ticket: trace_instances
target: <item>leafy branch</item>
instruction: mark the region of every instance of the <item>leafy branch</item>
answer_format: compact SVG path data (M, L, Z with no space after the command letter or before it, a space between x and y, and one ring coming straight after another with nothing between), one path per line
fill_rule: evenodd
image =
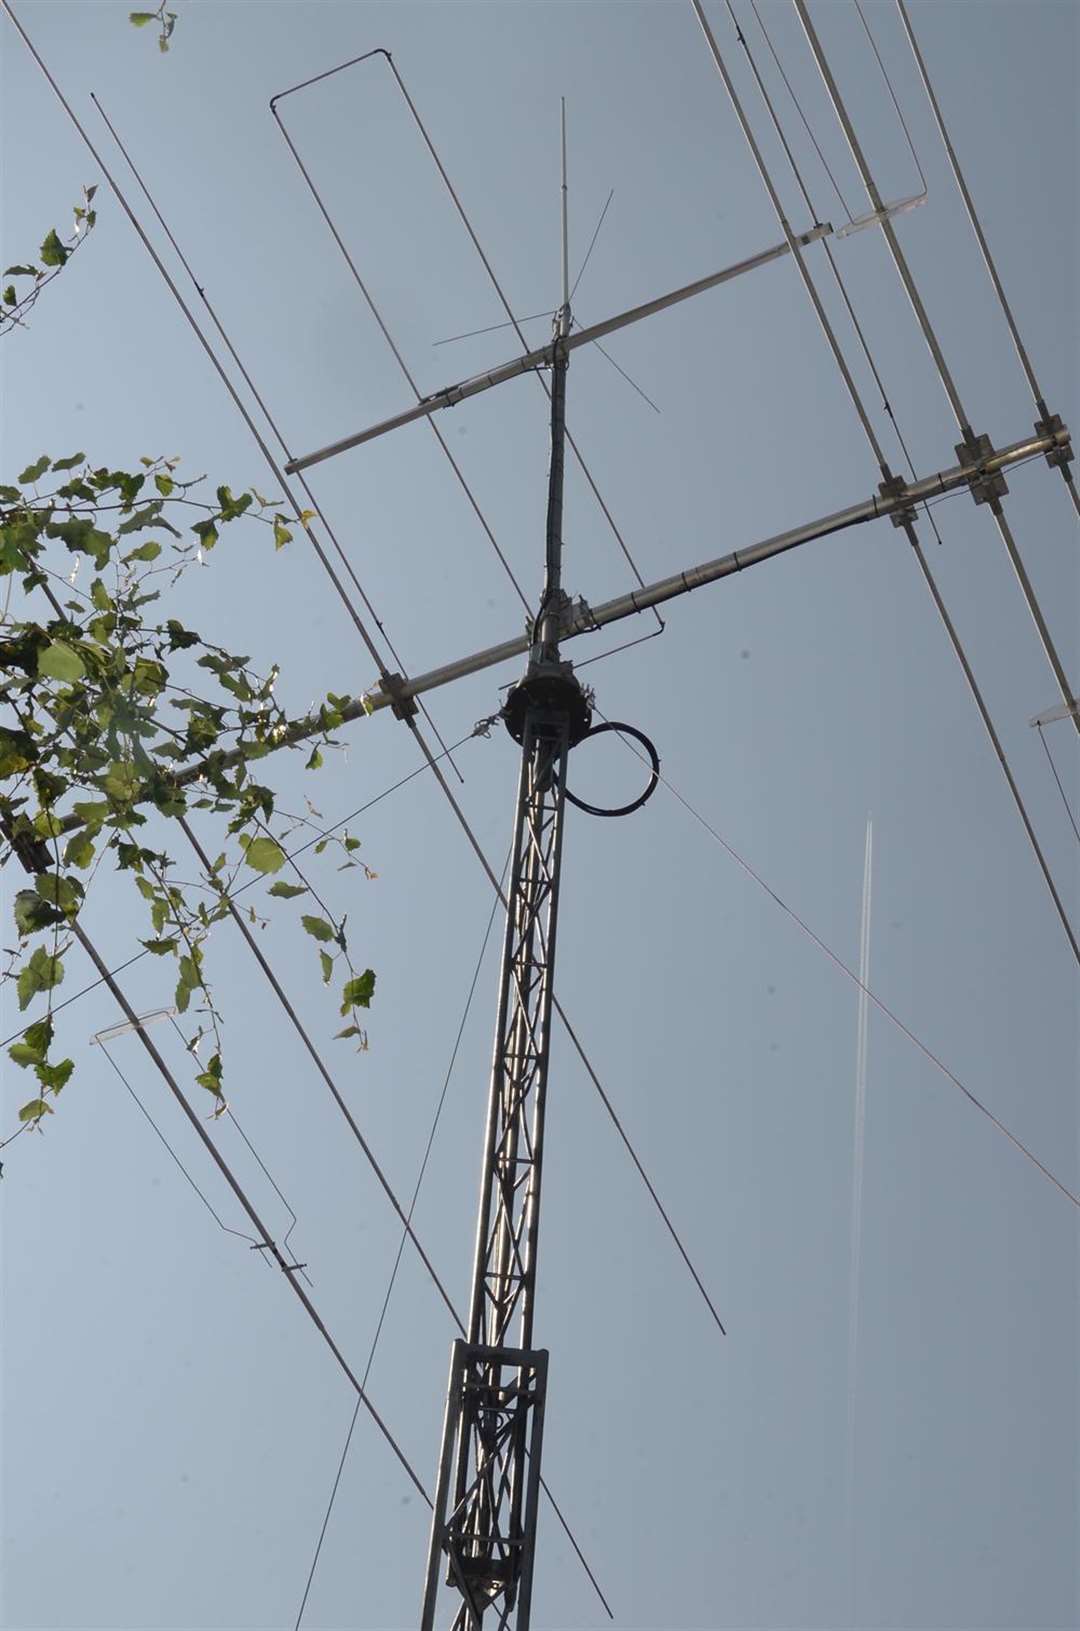
M160 52L167 53L170 47L169 43L177 20L177 13L166 10L165 0L154 11L136 11L129 13L129 23L138 28L142 28L156 21L159 26L158 43Z
M214 502L189 496L205 479L180 480L176 459L144 458L139 472L91 466L81 453L53 461L45 454L22 471L15 486L0 486L0 577L20 578L24 592L43 591L54 615L44 620L6 618L0 636L0 780L0 831L8 846L0 865L15 856L33 878L13 902L20 957L0 977L14 984L20 1012L42 997L46 1008L9 1051L12 1062L36 1075L37 1093L19 1112L21 1131L40 1126L75 1069L72 1061L51 1059L53 991L63 982L68 936L84 908L88 886L105 856L130 877L149 914L151 934L141 941L146 950L177 963L176 1006L182 1013L197 998L215 1049L195 1080L224 1108L221 1021L206 974L205 949L212 929L229 911L245 868L272 878L287 860L270 824L276 819L274 791L251 773L254 762L295 739L296 728L275 698L278 667L260 676L249 661L155 610L162 592L153 582L165 572L171 583L214 551L223 530L244 517L268 524L279 549L293 536L274 500L218 485ZM367 1047L359 1011L369 1007L376 977L351 963L344 925L302 874L298 886L275 881L269 895L281 900L311 894L323 915L302 916L302 927L318 942L320 971L328 984L340 957L347 968L338 1006L349 1023L339 1034ZM180 879L168 854L146 841L152 817L181 824L191 809L225 815L235 849L223 851L197 883ZM331 693L313 724L307 769L318 769L346 700ZM72 582L56 569L60 549L94 573L87 591L60 601L49 585ZM168 516L179 519L195 504L203 517L181 531ZM346 835L339 842L349 865L359 841Z
M96 224L97 213L92 204L97 185L83 188L83 203L74 207L74 224L71 234L62 241L55 228L49 230L38 251L39 264L14 264L3 269L3 278L17 281L6 282L0 292L0 337L23 325L43 290L62 271Z

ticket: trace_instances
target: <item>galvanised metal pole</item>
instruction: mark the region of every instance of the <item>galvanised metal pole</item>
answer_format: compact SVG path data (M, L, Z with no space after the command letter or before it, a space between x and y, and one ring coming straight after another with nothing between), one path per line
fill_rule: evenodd
M551 441L543 596L533 632L527 675L508 697L502 716L521 753L481 1183L468 1335L453 1348L420 1631L436 1631L442 1576L452 1592L453 1631L479 1631L485 1620L499 1631L529 1631L548 1353L532 1348L544 1133L567 756L591 722L588 699L558 649L565 599L561 587L563 480L569 309L564 280L563 304L557 316L552 368Z

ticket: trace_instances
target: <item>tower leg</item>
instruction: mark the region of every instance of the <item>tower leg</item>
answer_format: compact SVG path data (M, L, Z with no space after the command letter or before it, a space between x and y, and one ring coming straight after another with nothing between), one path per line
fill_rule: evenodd
M540 1194L567 755L589 723L588 703L567 664L540 660L509 699L503 716L522 749L482 1175L468 1340L454 1344L428 1560L421 1631L435 1631L441 1574L457 1595L453 1631L480 1631L485 1622L500 1631L529 1631L548 1353L532 1347Z

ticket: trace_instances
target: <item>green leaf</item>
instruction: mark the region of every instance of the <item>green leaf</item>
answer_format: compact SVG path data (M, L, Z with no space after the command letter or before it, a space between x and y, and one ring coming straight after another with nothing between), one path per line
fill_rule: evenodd
M329 984L333 973L333 959L326 951L320 951L319 955L322 971L322 975L324 984Z
M54 472L64 471L75 468L85 462L86 455L82 451L75 455L62 459L53 461L52 468Z
M156 697L166 685L169 673L163 664L155 660L140 657L136 659L131 672L131 682L134 690L146 697Z
M358 1007L369 1008L374 991L376 980L376 976L373 970L367 969L361 975L347 981L342 992L342 1003L340 1011L343 1016L347 1015L351 1008Z
M76 913L83 893L82 886L75 880L59 875L54 872L40 873L36 880L36 892L42 899L65 915L71 917Z
M26 1027L23 1033L23 1039L25 1043L39 1051L42 1058L46 1055L53 1037L53 1021L48 1015Z
M154 21L156 14L152 12L142 12L137 11L129 13L129 22L136 27L141 28Z
M254 869L265 874L273 874L280 870L286 859L285 853L274 839L269 837L258 837L250 840L245 847L245 861Z
M20 1011L24 1010L39 992L51 989L63 981L63 964L58 957L51 955L42 948L38 948L24 967L20 970L17 981L17 992Z
M31 276L36 277L40 276L39 269L33 266L25 265L13 265L4 269L3 276Z
M42 1056L40 1050L25 1042L20 1042L9 1048L8 1053L13 1062L21 1068L27 1068L42 1062Z
M169 619L166 624L166 628L170 643L170 651L189 648L199 643L199 634L185 629L176 619Z
M294 898L307 892L304 886L293 885L279 880L272 886L268 892L270 896L288 899Z
M13 306L18 303L18 297L14 286L9 284L3 289L3 300L8 305Z
M27 522L16 522L0 528L0 572L5 573L28 570L39 552L39 530L34 524ZM17 489L4 488L3 493L10 496L10 503L18 502L22 496Z
M16 928L20 937L26 937L61 920L62 914L53 909L35 890L25 889L17 892L14 901L14 916Z
M353 1024L336 1033L334 1039L346 1039L363 1034L361 1028Z
M168 497L173 491L175 484L171 476L163 472L157 472L154 477L155 486L160 494L164 497Z
M71 1059L66 1059L54 1065L44 1062L37 1065L35 1072L42 1087L50 1090L55 1094L60 1092L69 1080L75 1066Z
M192 992L200 988L201 982L197 965L191 956L184 955L179 958L179 978L175 993L176 1006L181 1013L186 1012Z
M95 528L91 520L84 517L77 517L67 521L50 523L46 530L48 536L62 539L69 550L87 553L93 558L96 567L100 570L107 565L114 541L109 534Z
M136 510L116 529L118 537L127 535L154 525L161 525L160 516L163 505L162 499L153 499ZM135 478L140 481L145 478Z
M322 918L316 916L304 915L300 920L307 933L320 942L332 942L335 938L335 931L332 925Z
M209 1060L206 1070L196 1076L196 1083L217 1097L221 1096L222 1067L220 1054L216 1053Z
M234 498L228 486L219 486L216 491L223 521L230 521L242 515L250 506L252 502L252 496L249 492L241 494L238 498Z
M161 543L151 540L131 551L123 557L125 563L133 561L148 562L155 560L162 552Z
M7 778L18 774L32 765L38 756L34 743L28 733L21 731L13 731L0 727L0 777Z
M39 255L44 265L51 267L62 267L72 252L60 241L55 229L51 229L42 243L39 250Z
M73 683L83 676L86 672L84 663L78 653L65 643L60 641L54 641L38 653L37 669L39 675L53 678L66 683Z
M114 761L110 766L103 783L104 789L111 799L121 802L129 802L134 799L140 788L140 778L133 765Z
M67 789L69 784L66 778L53 774L39 766L34 769L33 774L34 785L43 810L50 810L55 804L57 800Z
M21 486L36 482L49 468L50 461L48 455L42 455L37 461L26 468L17 478Z
M38 948L31 957L30 964L34 969L42 990L49 990L62 983L64 972L62 961L59 957L51 954L43 948Z
M179 942L175 937L171 938L143 939L140 943L154 955L162 956L175 952Z
M275 515L273 523L273 532L275 549L279 550L292 540L293 535L286 524L283 516Z
M95 853L95 845L89 833L84 830L75 834L69 841L64 852L64 859L66 863L84 869L90 866Z
M47 1017L28 1026L22 1034L22 1039L9 1049L9 1057L21 1068L45 1064L47 1052L53 1036L53 1028L51 1018Z
M73 805L74 812L84 822L91 833L97 833L104 822L111 814L111 805L105 801L79 801Z
M22 1122L38 1121L46 1114L52 1114L52 1108L41 1098L30 1101L19 1110L18 1119Z
M203 548L208 551L214 547L218 541L218 533L214 522L208 520L196 523L191 530L196 533Z
M306 762L305 768L312 770L321 768L323 761L322 755L316 747Z

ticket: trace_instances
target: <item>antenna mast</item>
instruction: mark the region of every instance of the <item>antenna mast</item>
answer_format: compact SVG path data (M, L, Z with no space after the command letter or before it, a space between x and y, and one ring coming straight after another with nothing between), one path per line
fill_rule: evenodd
M562 107L562 303L555 317L551 361L550 453L544 587L532 634L526 676L507 698L503 718L521 753L478 1219L468 1336L453 1345L420 1631L435 1631L442 1572L459 1600L452 1631L479 1631L489 1610L495 1627L529 1631L548 1354L532 1345L544 1124L567 757L590 726L589 701L559 649L565 597L561 584L565 404L570 311L568 263L565 101Z
M825 222L796 235L785 223L785 242L590 326L573 329L569 280L565 103L561 110L562 299L549 343L418 399L412 407L284 464L291 475L532 371L550 373L550 456L543 593L525 633L411 678L389 673L341 713L346 720L387 708L406 721L416 712L418 695L527 652L527 673L508 696L500 715L521 751L467 1336L453 1343L419 1631L469 1631L529 1631L549 1354L533 1345L539 1213L564 812L568 753L591 731L591 699L561 656L561 643L745 569L816 538L887 517L898 527L910 526L918 502L967 489L977 502L1003 469L1042 453L1054 464L1071 458L1069 429L1054 416L1021 442L959 450L960 464L910 483L890 477L870 498L593 606L570 598L561 586L566 384L570 352L666 309L837 233ZM875 195L873 211L844 230L884 227L919 200L884 205ZM1020 809L1070 945L1080 961L1076 937L1021 804ZM591 810L593 814L628 815L648 798L660 779L656 751L649 743L651 779L642 798L618 810ZM296 722L289 740L300 740L319 728L315 718ZM719 53L694 0L718 65Z

